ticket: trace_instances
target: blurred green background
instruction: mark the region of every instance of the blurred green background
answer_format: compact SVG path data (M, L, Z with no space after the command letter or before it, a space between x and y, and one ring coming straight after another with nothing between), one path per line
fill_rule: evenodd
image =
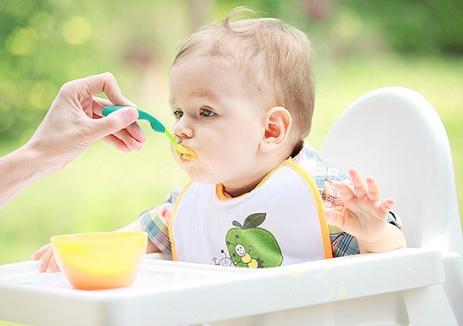
M154 113L167 123L171 119L167 107L167 80L169 66L178 46L187 35L205 23L222 19L230 9L240 5L245 5L257 10L264 16L278 17L305 31L315 47L314 72L317 88L316 108L310 141L316 148L320 145L330 126L343 110L360 96L373 89L384 86L403 86L417 90L433 104L444 122L452 148L460 207L463 207L463 176L461 168L463 160L463 2L455 0L433 1L429 0L349 1L321 0L258 0L250 1L176 0L91 1L87 0L0 0L0 157L23 144L31 135L46 112L61 84L68 80L106 71L113 72L126 96L143 108ZM50 236L63 233L113 230L133 221L141 211L158 203L174 188L186 181L186 175L174 164L165 141L142 125L148 138L141 152L128 154L119 152L103 142L98 142L60 173L41 180L22 193L0 211L0 264L29 259L35 249L47 242Z

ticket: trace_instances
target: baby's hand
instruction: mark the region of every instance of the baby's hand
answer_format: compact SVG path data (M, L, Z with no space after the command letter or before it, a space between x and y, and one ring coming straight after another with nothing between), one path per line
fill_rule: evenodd
M51 272L56 272L60 271L55 259L53 250L51 244L46 244L36 251L32 257L32 259L41 261L41 263L38 271L41 273L46 271Z
M360 241L368 243L376 243L384 239L387 233L388 224L387 219L388 212L395 202L390 198L381 201L379 198L379 187L376 181L371 177L367 177L365 182L356 170L350 168L349 173L353 183L353 189L348 185L340 183L335 183L335 186L339 193L339 198L345 206L341 212L334 209L325 208L326 217L329 222L345 232L350 234Z

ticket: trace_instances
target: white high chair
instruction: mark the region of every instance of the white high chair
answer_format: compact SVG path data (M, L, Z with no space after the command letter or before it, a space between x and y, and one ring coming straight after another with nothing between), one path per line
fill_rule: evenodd
M381 187L383 197L393 197L396 203L393 210L398 213L404 224L404 231L409 248L388 253L353 256L321 262L314 278L302 278L293 286L306 287L305 282L318 282L327 276L324 291L307 291L307 303L305 307L248 318L249 324L270 325L290 324L305 325L463 325L463 242L456 193L451 152L446 132L440 118L429 102L419 94L406 88L389 87L372 91L356 101L344 112L331 129L320 150L321 156L329 166L345 171L354 166L363 176L372 175L377 179ZM293 299L281 296L282 301Z
M445 303L449 322L454 318L463 326L463 242L456 193L451 152L446 132L438 115L429 102L419 94L406 88L391 87L379 89L369 93L358 100L341 116L332 128L321 149L321 153L328 165L345 171L350 167L355 167L364 175L376 176L384 196L393 197L396 201L394 210L399 213L404 225L404 231L409 248L440 250L445 278L443 283L435 286L434 292L442 286L449 304ZM435 317L435 313L440 312L437 303L424 306L417 313L427 318L422 321L431 324L444 324L442 320ZM411 300L423 301L426 293L432 290L423 288L421 292L417 290L413 300L404 292L400 292L406 305L413 304ZM407 309L410 321L415 318L413 310ZM398 278L405 278L410 280L407 275L396 274ZM432 301L438 300L437 296Z
M393 196L396 202L394 209L403 220L405 234L410 248L379 254L365 254L255 271L166 261L159 255L149 255L145 260L135 285L130 288L92 292L69 289L61 274L40 275L36 272L37 262L29 262L0 266L0 319L40 325L138 325L188 325L200 323L218 325L450 325L463 324L463 244L456 198L452 162L447 136L438 116L430 104L419 94L403 88L384 88L372 92L359 99L340 117L331 130L320 152L329 165L345 170L350 167L356 167L362 175L374 175L378 180L384 196Z

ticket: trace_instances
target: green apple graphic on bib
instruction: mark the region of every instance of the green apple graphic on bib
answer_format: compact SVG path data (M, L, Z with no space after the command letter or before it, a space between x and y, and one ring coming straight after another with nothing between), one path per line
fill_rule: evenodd
M240 267L256 268L273 267L279 266L283 263L283 258L280 247L273 234L259 226L265 221L266 213L255 213L248 216L245 220L242 226L236 219L232 223L235 227L230 229L226 235L226 243L229 255L235 266Z

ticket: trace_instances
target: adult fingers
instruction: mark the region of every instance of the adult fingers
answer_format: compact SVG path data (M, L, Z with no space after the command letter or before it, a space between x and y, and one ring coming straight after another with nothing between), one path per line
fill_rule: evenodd
M124 152L130 152L130 150L125 143L113 135L110 135L103 138L104 141L113 146L117 149Z
M105 106L110 106L114 105L112 102L107 99L102 98L93 96L92 105L92 109L93 113L97 115L97 117L102 117L102 111Z
M133 123L127 127L126 130L133 138L139 142L144 142L145 140L145 136L139 125L137 123Z
M122 105L124 106L136 108L137 107L134 103L127 100L128 104L114 103L107 99L95 96L93 96L92 99L92 108L94 113L101 117L103 116L102 113L103 108L106 106Z
M113 134L115 136L123 142L124 142L129 149L134 151L138 151L142 148L142 144L135 139L134 138L127 130L128 129L123 129Z
M138 116L137 110L127 107L112 113L106 117L99 119L92 119L88 122L91 135L90 136L97 139L105 137L111 134L114 134L119 131L126 128L137 120Z
M95 97L93 97L93 102L92 109L94 114L94 118L98 119L102 117L102 109L106 106L114 105L109 101L109 100L101 98ZM145 136L141 129L137 123L133 123L126 128L126 129L131 136L136 140L139 142L143 142L145 140Z
M119 86L115 78L112 73L107 72L100 74L91 76L78 80L84 83L88 90L89 94L95 94L103 92L110 101L115 104L123 105L136 106L123 96Z

